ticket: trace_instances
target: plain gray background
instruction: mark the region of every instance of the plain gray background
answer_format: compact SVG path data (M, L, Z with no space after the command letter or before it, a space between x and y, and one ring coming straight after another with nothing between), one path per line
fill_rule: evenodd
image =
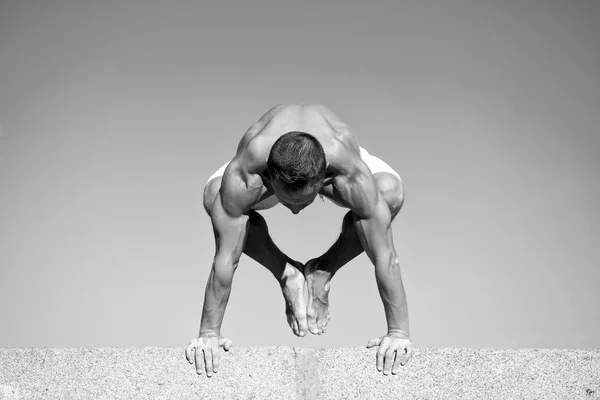
M404 207L394 223L394 235L408 298L413 342L420 347L487 347L600 348L599 240L600 166L600 3L593 1L369 1L297 1L211 2L185 1L0 1L0 347L185 346L198 331L204 290L214 251L211 224L202 207L202 189L208 177L233 155L244 130L277 103L322 103L348 123L362 146L394 167L404 179L407 194ZM286 323L282 294L270 273L244 255L236 275L222 333L237 345L360 346L385 333L385 320L370 262L364 253L339 272L332 284L330 326L326 335L295 338ZM345 210L319 200L296 217L281 207L263 212L276 243L291 256L305 262L323 252L336 239Z

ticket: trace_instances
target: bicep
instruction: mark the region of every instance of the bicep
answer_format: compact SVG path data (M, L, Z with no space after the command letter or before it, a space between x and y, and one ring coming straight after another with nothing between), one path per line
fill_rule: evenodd
M216 246L215 255L215 262L222 265L237 265L243 251L248 228L248 216L240 212L232 212L224 206L221 193L218 193L214 202L211 217Z
M393 253L393 242L391 230L391 214L387 205L383 198L378 193L374 206L367 215L362 217L353 212L355 226L362 245L367 255L373 264L377 266L388 262Z
M233 159L227 168L223 176L220 189L215 198L211 214L211 220L215 237L216 253L215 252L216 261L229 264L237 265L243 250L248 229L249 211L259 198L261 193L261 188L254 188L248 189L248 184L240 176L238 161Z

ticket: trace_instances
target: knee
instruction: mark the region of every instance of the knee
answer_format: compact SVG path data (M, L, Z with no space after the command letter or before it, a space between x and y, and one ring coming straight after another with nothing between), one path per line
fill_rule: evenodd
M379 173L375 175L378 191L383 197L388 205L393 218L400 210L404 201L404 188L401 180L393 174L387 173Z
M212 206L217 195L220 189L222 177L217 177L208 182L204 189L203 202L204 208L208 215L211 216Z

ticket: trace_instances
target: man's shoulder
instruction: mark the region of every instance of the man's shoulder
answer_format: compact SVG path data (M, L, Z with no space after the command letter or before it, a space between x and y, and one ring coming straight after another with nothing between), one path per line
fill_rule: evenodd
M360 153L360 148L356 139L348 128L340 128L342 129L337 129L328 144L326 152L330 168L339 173L345 175L351 174L355 171L357 164L361 162Z
M266 189L260 174L249 171L247 166L238 158L234 157L227 167L222 178L220 194L224 207L230 214L234 214L246 212L258 201Z
M260 173L265 169L269 153L274 141L272 138L258 132L247 138L244 146L239 149L234 159L239 165L241 169L246 171L249 173Z
M269 150L269 145L267 140L258 134L248 138L245 142L244 146L240 147L225 171L222 183L225 187L224 194L234 196L240 196L244 202L251 201L264 185L261 175L266 168L266 162Z

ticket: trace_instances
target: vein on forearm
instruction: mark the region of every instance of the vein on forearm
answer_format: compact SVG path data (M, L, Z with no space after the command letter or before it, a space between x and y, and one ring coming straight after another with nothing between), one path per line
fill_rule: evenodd
M383 305L388 325L388 329L398 329L405 330L408 334L408 310L405 292L403 285L399 263L396 254L391 254L388 262L384 263L378 263L376 266L376 280Z
M213 265L206 287L201 324L201 332L209 330L219 332L223 319L226 307L230 296L233 271L223 271L224 268Z

